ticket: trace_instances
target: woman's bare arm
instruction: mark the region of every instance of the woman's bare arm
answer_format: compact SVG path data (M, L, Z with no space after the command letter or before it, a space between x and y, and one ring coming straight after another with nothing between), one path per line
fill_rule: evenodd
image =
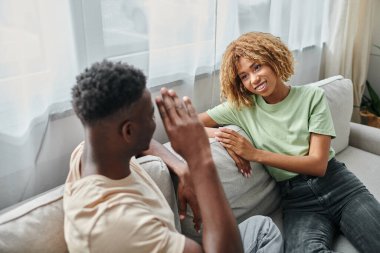
M209 138L214 138L215 136L215 132L218 131L217 126L218 128L218 124L205 112L198 114L198 118L200 122L204 125L206 133Z
M230 129L226 128L220 128L220 131L215 133L216 135L216 139L221 142L222 145L233 150L238 155L247 160L257 162L274 167L297 173L318 176L323 176L326 171L329 155L329 150L331 142L331 138L330 136L311 133L309 151L307 155L303 156L294 156L274 153L272 152L258 149L242 136Z

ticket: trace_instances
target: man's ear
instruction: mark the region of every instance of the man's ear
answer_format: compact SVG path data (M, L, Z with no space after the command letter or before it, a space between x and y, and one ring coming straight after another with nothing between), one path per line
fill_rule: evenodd
M121 134L123 139L127 142L131 142L132 138L132 132L133 125L132 121L128 120L127 120L123 122L121 126Z

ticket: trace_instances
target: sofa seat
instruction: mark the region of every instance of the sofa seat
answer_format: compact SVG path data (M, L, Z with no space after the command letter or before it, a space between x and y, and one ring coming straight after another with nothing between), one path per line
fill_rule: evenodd
M364 184L367 188L374 196L378 200L380 201L380 156L365 151L351 146L349 146L337 155L337 159L345 163L348 169L354 173Z

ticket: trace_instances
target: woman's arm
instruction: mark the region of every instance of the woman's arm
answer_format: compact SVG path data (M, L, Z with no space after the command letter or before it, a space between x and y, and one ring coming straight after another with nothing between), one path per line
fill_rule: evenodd
M329 150L331 142L331 138L330 136L311 133L309 151L307 155L303 156L294 156L274 153L272 152L258 149L242 136L230 129L224 128L220 128L220 131L215 133L217 141L220 141L223 146L232 150L238 155L247 160L261 163L270 166L297 173L318 176L323 176L326 171L329 155Z
M204 125L206 133L209 138L214 138L215 136L215 132L218 131L217 126L218 128L218 124L205 112L198 114L198 118L200 122Z
M250 177L252 173L252 172L249 161L237 155L230 149L226 147L225 148L228 153L234 161L239 171L242 175L246 177ZM205 126L205 130L209 138L216 138L215 133L219 131L218 127L219 125L205 112L198 114L198 118L201 123Z

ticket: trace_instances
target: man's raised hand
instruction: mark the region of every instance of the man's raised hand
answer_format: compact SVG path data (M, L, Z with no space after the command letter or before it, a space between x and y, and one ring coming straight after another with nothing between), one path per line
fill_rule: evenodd
M165 88L161 88L161 97L156 97L156 103L160 113L164 126L172 145L173 149L178 153L186 160L194 158L199 154L199 150L209 145L207 136L203 126L198 119L197 114L191 102L190 98L184 96L183 101L179 99L176 93L172 90L168 90Z

